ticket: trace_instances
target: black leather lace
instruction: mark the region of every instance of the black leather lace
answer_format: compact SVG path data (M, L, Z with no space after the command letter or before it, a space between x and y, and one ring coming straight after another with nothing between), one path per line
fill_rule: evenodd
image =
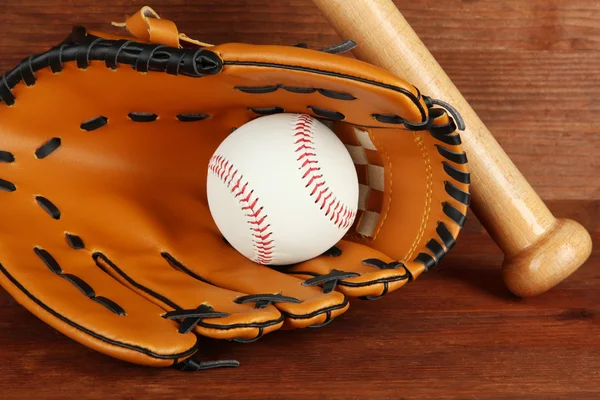
M167 312L163 317L170 320L182 320L179 329L179 333L186 334L192 331L192 329L198 325L204 318L220 318L229 316L228 313L214 311L213 308L207 305L202 305L193 310L179 310Z
M447 110L456 122L458 129L464 131L466 127L464 120L458 110L453 106L447 102L437 99L432 98L427 96L422 96L425 102L429 108L434 107L432 106L437 105Z

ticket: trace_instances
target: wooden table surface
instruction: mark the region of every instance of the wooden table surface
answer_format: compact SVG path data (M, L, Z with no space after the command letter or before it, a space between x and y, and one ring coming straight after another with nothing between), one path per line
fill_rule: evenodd
M67 339L29 314L0 289L0 399L195 399L199 398L292 399L374 399L378 398L435 399L587 399L600 398L600 127L600 3L596 0L445 0L396 0L397 5L506 150L557 216L576 218L590 230L597 245L589 262L564 284L537 298L522 300L511 296L502 283L499 270L503 255L472 216L455 249L439 267L403 289L377 302L354 301L349 312L324 329L274 333L255 343L244 345L205 340L204 359L236 358L243 367L192 374L133 366L98 354ZM316 49L337 43L339 38L309 0L155 0L151 5L165 17L176 20L184 33L204 41L292 44L303 42ZM118 0L2 0L0 19L0 71L8 70L29 54L42 51L62 40L76 23L94 29L111 29L106 23L134 12L146 2Z

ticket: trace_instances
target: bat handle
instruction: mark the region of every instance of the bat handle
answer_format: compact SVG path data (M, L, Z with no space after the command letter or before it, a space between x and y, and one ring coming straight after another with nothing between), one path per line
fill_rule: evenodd
M522 297L540 294L556 285L580 267L590 255L592 246L590 235L579 223L569 220L557 220L503 150L477 115L421 41L391 0L313 0L342 38L354 40L360 45L353 51L358 58L384 68L414 84L429 96L447 101L458 109L465 120L467 127L461 134L472 174L472 208L478 218L505 254L503 266L503 278L508 288L515 294Z

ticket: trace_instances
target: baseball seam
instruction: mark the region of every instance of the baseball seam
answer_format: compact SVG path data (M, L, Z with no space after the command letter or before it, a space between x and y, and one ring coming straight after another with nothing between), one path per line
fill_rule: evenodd
M294 130L294 143L298 147L294 150L298 156L297 160L300 165L299 169L302 171L302 179L307 182L306 187L310 192L310 196L315 197L315 204L320 204L320 209L324 211L326 216L340 229L348 229L354 221L356 215L356 211L341 202L334 194L330 187L326 186L326 181L321 172L318 163L314 139L314 133L312 129L313 117L303 114L297 117Z
M220 181L226 185L235 199L237 199L251 227L253 247L255 254L253 261L262 264L268 264L273 261L273 257L274 241L272 237L273 233L267 229L271 226L267 222L267 216L264 212L264 207L260 206L259 199L249 187L248 181L244 180L242 174L234 167L233 163L228 160L222 155L214 155L209 162L209 169Z

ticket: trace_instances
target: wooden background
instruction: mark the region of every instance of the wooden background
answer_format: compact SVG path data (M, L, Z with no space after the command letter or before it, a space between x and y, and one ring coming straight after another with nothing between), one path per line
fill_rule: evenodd
M206 341L205 359L235 358L243 363L240 369L191 374L132 366L98 354L68 340L30 315L0 289L0 399L50 398L185 399L200 398L293 399L457 398L462 399L583 399L600 398L600 246L596 244L593 258L567 282L539 297L522 301L510 295L501 282L499 271L502 255L473 217L455 249L440 267L400 291L376 302L354 302L350 311L325 329L275 333L254 344L244 345ZM595 242L600 244L600 20L599 0L396 0L397 5L506 150L557 216L576 218L592 231ZM337 43L339 39L310 0L156 0L149 4L165 17L177 21L181 31L202 41L292 44L303 42L316 49ZM20 59L59 43L76 23L97 30L111 29L107 23L135 12L145 1L105 0L2 0L0 7L0 72L14 67Z

